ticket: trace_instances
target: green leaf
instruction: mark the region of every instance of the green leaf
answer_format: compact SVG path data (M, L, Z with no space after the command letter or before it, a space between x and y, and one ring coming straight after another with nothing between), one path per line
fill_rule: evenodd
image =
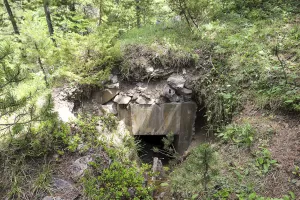
M264 162L264 161L262 157L260 157L258 158L258 162L261 166Z
M249 200L254 200L256 197L256 193L251 193L249 196Z
M264 164L263 167L265 173L268 172L269 168L270 167L266 164Z
M160 184L161 185L159 186L166 187L170 185L166 182L164 182Z
M293 103L295 101L293 100L289 99L291 100L286 100L285 103Z
M194 194L192 197L193 200L196 199L199 195L198 194Z
M296 199L296 197L294 193L290 191L289 193L292 198L292 199Z

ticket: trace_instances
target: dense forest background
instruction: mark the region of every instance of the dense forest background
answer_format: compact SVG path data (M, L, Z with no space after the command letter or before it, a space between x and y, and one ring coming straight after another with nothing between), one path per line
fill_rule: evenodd
M300 93L300 2L296 0L154 0L2 0L0 6L0 198L7 199L40 199L50 193L49 187L55 166L50 165L53 154L57 154L63 159L74 153L81 141L92 147L102 146L109 157L115 158L114 165L98 175L96 161L92 165L96 168L81 180L83 198L92 199L152 199L152 190L164 190L169 195L165 199L267 199L267 196L288 199L299 199L300 166L295 160L289 169L280 169L278 160L271 158L271 135L277 129L257 130L249 118L236 125L233 121L250 102L269 119L280 113L293 123L296 128L299 123ZM107 83L113 70L118 69L124 79L129 77L132 70L127 62L133 55L131 49L145 49L166 62L170 61L174 65L188 65L201 68L203 73L195 88L197 99L205 105L208 132L217 134L221 140L216 152L211 152L213 147L202 146L187 159L186 164L181 165L162 183L154 183L148 187L143 186L143 175L150 167L132 162L136 146L133 139L129 139L122 150L116 148L104 140L98 141L95 126L95 118L81 118L77 124L80 130L74 133L70 124L62 122L53 111L52 89L64 84L86 88L101 88ZM271 173L277 173L281 170L285 170L291 177L285 176L286 182L277 192L264 188ZM224 164L218 176L213 168L195 176L205 166L194 161L205 158L207 151L213 160L206 160L209 164L217 166L215 159ZM108 129L114 128L115 118L110 116L100 118L107 123ZM232 154L245 156L245 162L237 164ZM135 194L130 196L127 189L135 188ZM112 187L104 186L108 183L117 184ZM166 49L170 52L171 56L163 54ZM226 163L226 156L232 159ZM260 123L269 123L260 119Z

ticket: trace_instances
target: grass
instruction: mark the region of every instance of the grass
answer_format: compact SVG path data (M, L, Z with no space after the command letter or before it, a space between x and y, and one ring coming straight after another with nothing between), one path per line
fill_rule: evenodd
M151 45L155 43L164 44L170 47L183 49L189 52L193 50L198 46L199 38L195 35L191 35L191 30L188 26L183 23L179 22L167 23L160 24L154 25L147 25L141 28L134 28L130 30L124 34L120 37L120 41L123 46L135 44Z

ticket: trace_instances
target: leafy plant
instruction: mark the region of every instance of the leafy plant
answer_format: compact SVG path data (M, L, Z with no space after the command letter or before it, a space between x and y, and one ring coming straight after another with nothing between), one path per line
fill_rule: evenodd
M225 127L224 130L218 132L217 135L222 141L227 142L232 142L239 145L243 145L250 146L252 143L254 139L255 133L255 131L250 124L246 123L248 124L236 125L238 124L231 124Z
M277 161L271 158L271 154L269 150L265 148L261 147L260 146L260 151L257 151L256 154L256 167L262 171L263 173L267 173L269 171L271 167L276 165Z
M82 180L84 187L84 191L88 198L96 200L125 199L142 199L149 200L153 198L150 194L152 190L151 186L145 186L144 183L145 182L143 174L148 168L147 166L142 169L138 170L132 166L128 166L122 163L115 161L108 167L110 168L105 169L100 173L95 169L97 171L91 171L86 174ZM98 166L94 164L93 166Z
M300 167L296 165L295 165L293 170L292 173L293 174L298 178L300 178Z

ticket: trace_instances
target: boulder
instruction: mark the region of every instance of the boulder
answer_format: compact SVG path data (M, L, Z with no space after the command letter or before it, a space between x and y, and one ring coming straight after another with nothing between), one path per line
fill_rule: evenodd
M112 102L108 102L107 104L103 105L101 105L101 107L106 113L110 113L115 115L119 112L117 112L117 108L116 103Z
M104 104L108 102L114 98L119 92L119 90L115 89L104 89L106 90L98 91L97 91L92 94L92 98L96 103L100 104Z
M165 175L165 171L164 171L162 162L159 158L155 157L154 156L153 161L152 172L155 174L159 174L156 176L152 177L152 179L153 181L157 179L158 178L163 178Z
M53 179L51 183L50 188L52 195L53 196L47 196L42 199L43 200L73 200L77 198L80 194L80 192L69 182L65 180L58 178L53 178Z
M131 99L131 97L124 95L117 95L114 99L113 101L118 104L125 104L125 105L129 103Z
M84 172L88 167L88 163L92 161L93 160L91 155L87 155L87 156L82 157L76 160L75 161L70 167L69 169L71 176L71 178L75 181L79 180L84 174Z
M72 179L75 181L78 181L84 174L85 170L87 170L89 166L89 163L94 161L98 159L101 159L101 166L103 169L107 168L110 164L111 160L109 158L106 154L102 152L103 153L97 153L88 155L81 157L74 161L72 165L70 166L68 170ZM99 168L98 170L100 170Z
M180 88L183 88L186 81L183 76L179 75L174 75L170 76L167 80L168 84L173 88L176 90Z

